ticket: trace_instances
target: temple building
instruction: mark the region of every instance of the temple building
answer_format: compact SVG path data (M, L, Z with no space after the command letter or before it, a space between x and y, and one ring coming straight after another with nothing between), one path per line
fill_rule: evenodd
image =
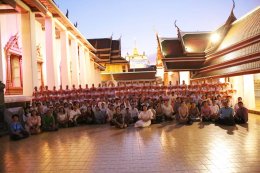
M95 55L100 58L100 64L102 64L105 68L104 73L112 73L127 72L129 68L129 64L125 59L121 57L121 38L117 40L113 40L111 36L110 38L104 38L92 39L88 39L89 42L95 47L96 51L97 52L93 51L93 54L97 54Z
M156 73L156 66L149 66L149 61L145 54L140 55L136 47L134 50L133 55L129 55L124 58L121 55L121 38L114 41L112 37L109 38L105 38L87 39L93 45L97 52L93 52L100 60L100 64L105 67L105 70L101 72L101 80L103 85L118 85L124 83L130 84L134 83L139 84L139 83L144 84L143 83L157 82Z
M233 99L237 99L237 97L241 96L246 106L252 110L259 108L260 92L259 82L260 78L260 6L238 19L236 18L233 12L234 7L233 5L230 15L223 25L211 32L184 32L175 24L178 33L177 37L171 38L160 37L157 33L158 50L157 48L157 76L160 76L167 85L170 81L175 84L186 84L211 83L215 84L223 82L229 83L229 86L236 91L233 95Z
M65 15L52 0L24 0L20 1L12 0L2 0L0 6L0 65L0 80L6 85L5 94L5 102L11 102L19 98L25 100L27 96L32 96L34 87L48 86L51 91L53 87L66 87L67 84L70 89L74 84L77 88L80 85L84 86L93 84L98 85L101 81L101 72L106 68L101 64L102 60L95 55L96 50L69 19L68 13Z
M130 63L130 67L131 69L142 68L148 68L150 64L150 63L146 55L145 56L145 52L142 53L144 54L139 54L138 49L135 47L133 50L133 54L131 55L130 56L128 52L125 58Z

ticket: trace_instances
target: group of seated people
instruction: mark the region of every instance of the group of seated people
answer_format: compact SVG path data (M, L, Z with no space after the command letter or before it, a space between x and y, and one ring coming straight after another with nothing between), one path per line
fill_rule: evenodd
M232 102L232 97L222 94L213 95L211 94L199 94L195 92L185 96L185 97L177 95L173 90L164 95L158 95L152 97L142 94L137 95L128 93L123 97L115 97L83 98L73 98L60 98L56 100L34 100L31 105L25 108L21 123L17 114L12 117L13 121L10 126L11 130L10 136L12 140L22 139L31 135L40 133L43 131L56 131L60 128L64 128L77 126L80 124L104 124L108 123L112 126L123 129L128 127L132 124L136 127L147 127L153 124L176 120L178 123L185 124L191 124L195 121L212 122L227 125L235 125L235 123L247 123L248 119L248 111L243 105L242 99L240 96L237 103L234 106Z

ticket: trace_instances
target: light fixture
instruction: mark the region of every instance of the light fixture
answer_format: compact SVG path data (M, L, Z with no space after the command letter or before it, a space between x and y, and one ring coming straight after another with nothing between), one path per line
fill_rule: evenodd
M220 39L220 35L217 33L213 33L210 38L212 43L217 43Z

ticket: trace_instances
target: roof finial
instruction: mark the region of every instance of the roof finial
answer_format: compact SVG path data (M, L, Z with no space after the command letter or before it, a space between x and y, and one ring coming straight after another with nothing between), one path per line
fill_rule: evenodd
M75 24L74 22L74 26L77 28L78 25L77 21Z
M232 0L233 4L232 8L232 12L235 8L235 0Z
M69 10L67 8L66 13L66 17L69 18Z
M178 33L180 29L179 28L176 23L177 23L177 19L176 21L175 19L174 24L178 31Z
M182 36L180 34L180 30L176 23L177 23L177 20L175 20L174 24L177 29L178 35L178 37Z

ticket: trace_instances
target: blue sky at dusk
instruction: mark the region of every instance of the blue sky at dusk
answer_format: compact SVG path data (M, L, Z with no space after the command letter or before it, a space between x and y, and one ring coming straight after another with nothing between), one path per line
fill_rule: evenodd
M113 39L118 39L122 34L122 57L128 52L132 53L134 46L135 39L140 52L145 51L150 59L151 63L153 63L155 59L157 46L155 32L159 32L159 36L168 37L176 37L176 30L174 26L174 22L175 18L179 27L182 31L211 31L222 25L229 16L232 6L232 0L156 0L100 0L55 0L61 10L65 13L67 8L69 11L69 18L73 23L77 21L78 23L78 28L86 38L102 38L109 37L113 34ZM234 11L237 18L238 18L260 5L260 0L236 0L236 6Z

